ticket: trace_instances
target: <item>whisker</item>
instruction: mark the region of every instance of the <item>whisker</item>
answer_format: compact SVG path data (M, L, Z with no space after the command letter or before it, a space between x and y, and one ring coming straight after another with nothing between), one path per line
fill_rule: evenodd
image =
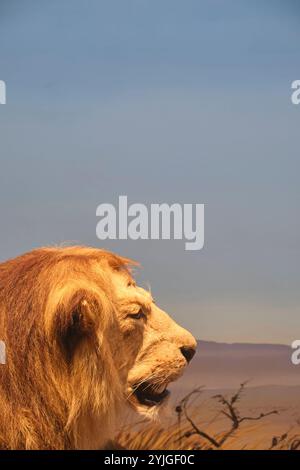
M127 394L127 398L130 398L140 386L146 383L147 385L145 388L145 390L149 388L154 388L154 390L156 390L162 385L166 383L166 382L165 378L156 372L153 372L144 378L134 384L131 389L130 393ZM156 380L151 382L153 383L148 383L151 379L155 379Z

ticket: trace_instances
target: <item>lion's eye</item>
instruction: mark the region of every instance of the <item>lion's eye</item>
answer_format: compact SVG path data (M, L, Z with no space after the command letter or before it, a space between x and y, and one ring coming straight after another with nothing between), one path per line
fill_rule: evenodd
M145 312L144 314L142 307L137 313L133 313L128 315L130 317L134 319L138 320L144 317L145 317Z

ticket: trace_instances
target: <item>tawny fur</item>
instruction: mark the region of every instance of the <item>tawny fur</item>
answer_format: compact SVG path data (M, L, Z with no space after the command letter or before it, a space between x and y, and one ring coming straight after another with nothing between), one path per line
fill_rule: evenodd
M0 447L12 449L63 449L93 447L93 436L97 436L97 447L101 445L101 435L106 440L123 396L127 370L122 380L113 360L113 352L106 336L107 332L118 337L118 327L113 325L115 308L113 292L108 273L110 269L126 269L128 260L104 251L78 247L40 249L0 264L0 338L6 344L6 364L0 366ZM88 312L84 312L82 340L76 346L76 351L65 350L60 344L64 334L68 335L68 323L72 320L67 316L72 314L70 302L77 303L81 300L85 301ZM91 263L97 263L98 271L96 276L91 269ZM92 341L96 347L90 347ZM97 323L102 323L99 329ZM95 336L101 334L101 338Z
M130 272L130 266L136 263L103 250L83 247L66 247L62 248L42 248L0 264L0 339L6 344L6 365L0 365L0 449L94 449L107 447L113 437L115 425L119 423L121 414L129 406L145 416L155 417L162 407L142 405L136 398L135 389L144 382L155 387L164 386L181 375L187 363L181 347L195 349L196 343L191 334L179 326L164 312L154 304L151 294L135 284ZM143 315L138 314L142 308Z

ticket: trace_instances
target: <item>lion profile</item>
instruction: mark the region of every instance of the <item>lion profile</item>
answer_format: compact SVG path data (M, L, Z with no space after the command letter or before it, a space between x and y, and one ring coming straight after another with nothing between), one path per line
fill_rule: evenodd
M66 247L62 248L41 248L0 264L0 340L4 341L6 348L6 364L0 366L0 449L89 449L104 448L113 436L115 427L124 408L129 407L145 415L152 416L162 409L169 395L167 385L178 378L194 354L196 345L194 338L156 306L150 293L136 285L131 273L132 261L103 250L84 247Z

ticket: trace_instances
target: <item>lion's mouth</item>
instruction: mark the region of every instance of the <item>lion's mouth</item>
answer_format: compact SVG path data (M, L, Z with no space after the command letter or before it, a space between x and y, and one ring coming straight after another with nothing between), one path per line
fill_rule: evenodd
M170 394L170 392L167 388L167 384L158 387L156 384L152 384L148 382L146 382L134 388L134 395L139 403L148 407L155 406L162 404Z

